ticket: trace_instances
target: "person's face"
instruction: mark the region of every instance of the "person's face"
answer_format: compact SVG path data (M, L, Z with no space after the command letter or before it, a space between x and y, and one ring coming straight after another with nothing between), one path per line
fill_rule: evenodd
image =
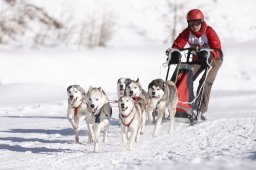
M188 21L188 25L191 29L192 31L196 32L200 31L202 23L202 20L191 20L193 21Z

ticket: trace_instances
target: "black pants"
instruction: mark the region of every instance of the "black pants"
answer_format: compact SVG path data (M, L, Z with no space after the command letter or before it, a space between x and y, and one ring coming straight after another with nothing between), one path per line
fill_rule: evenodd
M218 72L222 64L223 60L216 60L212 67L212 68L209 72L206 78L204 87L204 91L202 95L201 106L201 112L204 113L208 110L208 107L212 86L214 82ZM204 70L199 69L202 67L199 65L194 65L194 70L193 75L200 75L198 74ZM199 84L198 88L200 88L201 87L204 80L205 79L201 79L199 82ZM199 90L200 89L197 89L197 94Z

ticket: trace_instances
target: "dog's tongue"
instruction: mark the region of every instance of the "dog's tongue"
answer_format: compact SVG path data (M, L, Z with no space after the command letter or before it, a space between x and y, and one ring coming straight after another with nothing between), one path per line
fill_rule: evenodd
M94 114L96 112L96 108L93 108L91 109Z

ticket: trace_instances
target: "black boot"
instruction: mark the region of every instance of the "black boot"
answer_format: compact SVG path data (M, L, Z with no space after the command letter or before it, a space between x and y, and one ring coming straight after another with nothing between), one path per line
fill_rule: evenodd
M197 120L197 116L193 113L193 114L188 116L188 117L190 121L190 125L192 126L196 124L198 119Z
M207 120L206 119L205 113L201 113L201 120L203 121Z

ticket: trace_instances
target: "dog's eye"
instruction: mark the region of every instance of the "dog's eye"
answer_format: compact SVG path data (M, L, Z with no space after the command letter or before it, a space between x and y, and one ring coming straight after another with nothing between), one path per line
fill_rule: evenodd
M77 93L77 91L74 92Z
M96 98L96 102L97 101L100 99Z

